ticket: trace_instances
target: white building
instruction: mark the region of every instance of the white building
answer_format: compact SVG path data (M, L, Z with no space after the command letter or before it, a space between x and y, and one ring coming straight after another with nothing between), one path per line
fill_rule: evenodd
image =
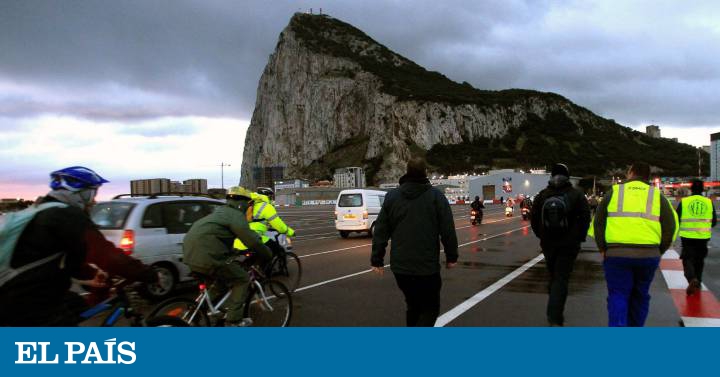
M366 188L366 183L364 170L360 167L347 167L345 168L336 169L334 176L334 186L340 188Z
M286 189L305 188L310 186L310 182L306 180L300 179L293 179L289 180L275 181L274 184L274 191Z
M546 188L550 179L550 174L543 171L535 173L527 173L510 169L505 169L501 170L492 170L486 175L482 175L470 181L469 186L469 195L471 199L478 195L482 200L499 200L502 196L505 200L509 197L515 198L520 195L527 196L533 196L543 189ZM573 185L577 185L579 178L571 177L571 181Z
M711 175L711 180L716 181L720 180L720 132L709 135L711 139L710 153L711 155L710 163Z

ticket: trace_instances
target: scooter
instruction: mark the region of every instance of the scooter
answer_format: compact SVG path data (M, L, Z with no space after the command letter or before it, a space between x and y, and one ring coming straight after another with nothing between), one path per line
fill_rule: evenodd
M481 224L483 216L483 211L481 210L477 210L473 209L472 211L471 209L471 217L470 215L472 225L477 225Z
M512 217L514 214L514 208L509 206L507 208L506 206L505 213L506 217Z
M530 215L530 209L526 207L523 207L521 210L522 219L524 220L528 220Z

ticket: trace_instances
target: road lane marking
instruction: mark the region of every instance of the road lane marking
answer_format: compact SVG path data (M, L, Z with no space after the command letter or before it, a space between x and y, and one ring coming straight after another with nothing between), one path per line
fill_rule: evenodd
M354 273L323 281L303 287L297 289L296 292L305 290L321 286L337 281L343 280L349 278L371 272L373 268ZM516 231L528 227L526 226L509 232L505 232L498 234L476 241L470 243L462 244L465 245L486 240L487 240L511 233ZM313 255L317 255L322 254L363 247L372 244L365 244L343 249L333 250L325 252L312 254ZM382 267L386 268L390 266L390 264L387 264ZM302 258L306 256L312 256L310 255L298 256ZM539 256L542 257L542 254ZM437 327L437 321L436 324Z
M361 275L372 271L372 268L366 270L355 273L324 281L303 287L296 289L295 293L298 292L309 289L324 285L341 280L347 279L352 277ZM391 266L389 264L382 266L385 268Z
M319 252L309 254L299 255L299 258L303 258L317 255L321 255L333 253L346 250L353 249L365 246L370 246L373 244L371 243L340 249ZM336 235L331 237L322 237L310 239L302 239L292 242L298 242L323 239L336 238ZM495 237L494 235L493 237L476 240L469 243L458 245L458 247L466 246L466 245L478 242ZM504 218L499 220L484 223L489 224L510 220L513 218ZM504 234L511 233L518 230L529 227L530 226L526 226L497 235L495 236L499 236ZM472 227L472 225L468 226L462 227L455 229L462 229Z
M364 244L351 247L344 248L314 253L301 255L297 256L300 258L304 258L312 256L328 254L347 250L354 249L362 247L370 246L373 244L371 243L367 243L369 244Z
M686 290L688 283L684 275L679 254L673 248L664 253L659 268L663 276L675 305L681 317L683 326L688 327L716 327L720 326L720 302L710 290L702 283L700 291L692 295L687 295Z
M458 248L466 246L472 244L480 242L494 238L512 233L529 227L531 226L527 225L522 227L510 230L503 233L498 234L491 236L486 237L481 239L472 241L458 245Z
M443 327L497 291L519 276L542 260L544 258L543 254L539 254L539 255L488 287L479 292L464 302L458 305L438 318L434 326L437 327Z

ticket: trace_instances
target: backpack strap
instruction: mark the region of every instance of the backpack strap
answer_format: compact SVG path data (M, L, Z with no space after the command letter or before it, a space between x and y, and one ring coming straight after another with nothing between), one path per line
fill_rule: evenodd
M14 278L19 275L25 272L50 262L61 257L64 253L56 253L49 256L27 264L22 266L18 268L11 268L5 271L0 274L0 287Z

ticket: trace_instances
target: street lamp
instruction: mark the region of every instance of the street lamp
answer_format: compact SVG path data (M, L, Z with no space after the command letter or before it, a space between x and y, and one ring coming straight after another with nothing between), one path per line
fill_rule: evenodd
M223 162L222 161L220 165L219 165L221 168L221 189L224 189L224 167L230 167L231 165L232 164L227 164Z

